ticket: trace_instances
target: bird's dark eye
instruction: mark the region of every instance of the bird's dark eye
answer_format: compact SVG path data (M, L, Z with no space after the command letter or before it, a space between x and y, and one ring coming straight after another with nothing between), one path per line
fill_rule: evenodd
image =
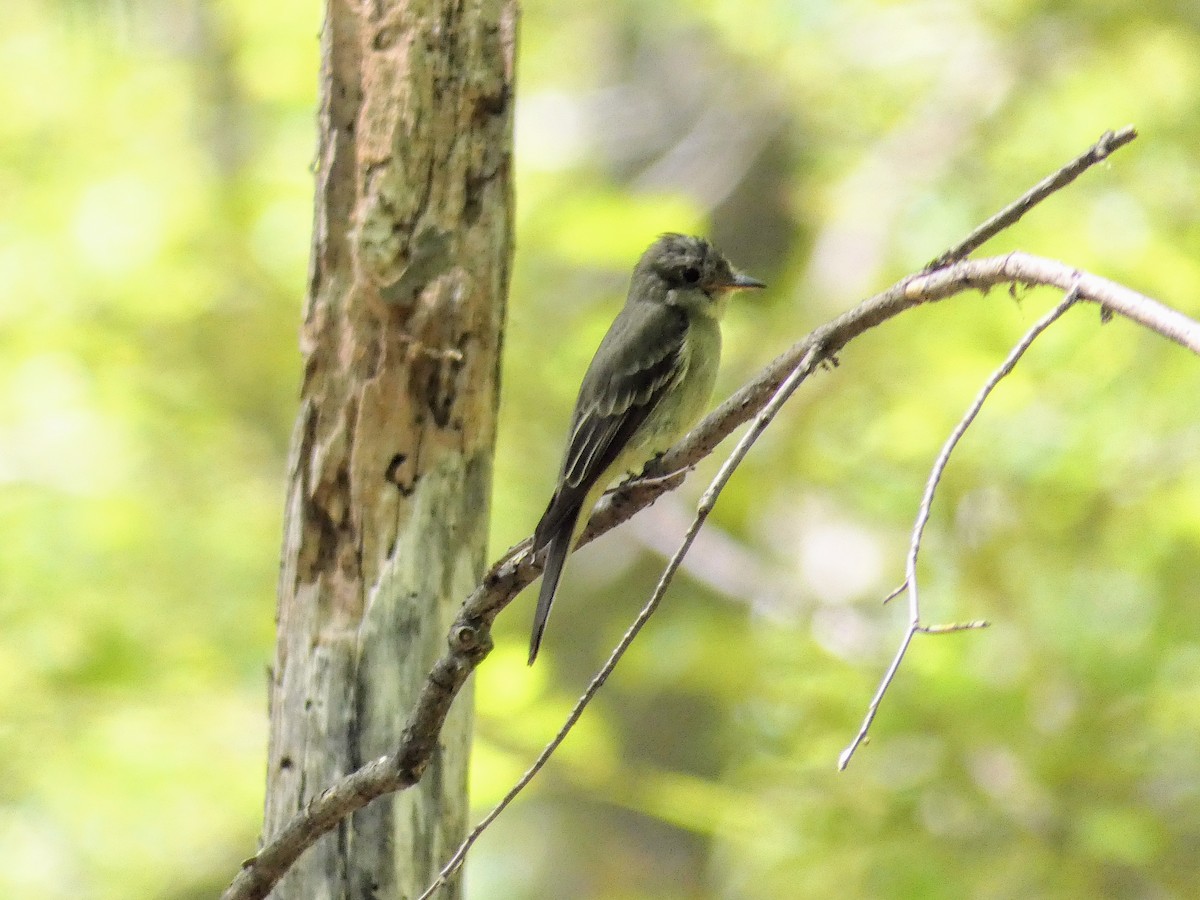
M689 284L694 284L698 282L700 278L700 270L692 265L683 270L682 276L684 281Z

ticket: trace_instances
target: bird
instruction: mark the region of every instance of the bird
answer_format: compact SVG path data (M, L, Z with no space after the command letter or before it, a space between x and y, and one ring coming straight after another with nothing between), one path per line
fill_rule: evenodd
M766 284L735 269L707 239L668 232L658 237L644 252L633 270L626 302L605 335L584 375L571 419L568 440L554 492L534 532L533 554L546 553L530 641L528 665L534 664L567 555L584 526L594 505L611 481L662 454L695 425L710 403L721 352L720 323L732 292L764 288Z

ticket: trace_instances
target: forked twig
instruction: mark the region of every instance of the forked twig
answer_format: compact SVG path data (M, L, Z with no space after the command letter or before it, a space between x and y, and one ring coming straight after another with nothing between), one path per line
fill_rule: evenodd
M1000 367L990 376L944 444L930 472L913 529L906 561L905 582L909 604L909 624L870 704L859 731L839 756L837 769L844 770L855 752L865 740L883 699L894 678L916 633L941 634L986 627L988 623L983 621L930 626L921 624L919 591L916 568L924 531L930 517L934 497L951 455L995 388L1013 369L1034 341L1079 299L1079 288L1077 280L1057 306L1037 321L1010 352ZM899 595L901 591L896 590L886 598L885 602Z

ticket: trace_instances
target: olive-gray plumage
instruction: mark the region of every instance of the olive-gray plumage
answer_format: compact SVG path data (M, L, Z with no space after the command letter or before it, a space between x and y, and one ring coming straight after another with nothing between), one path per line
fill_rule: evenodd
M698 421L711 397L721 350L720 322L730 292L765 285L738 272L705 239L666 233L645 251L634 270L627 301L603 339L585 375L572 416L570 434L556 489L534 533L534 553L548 547L531 637L529 663L535 660L566 556L597 499L612 480L668 449Z

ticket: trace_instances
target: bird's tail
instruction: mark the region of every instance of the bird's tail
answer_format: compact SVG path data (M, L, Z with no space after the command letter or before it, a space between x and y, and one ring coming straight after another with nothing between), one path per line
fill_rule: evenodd
M577 509L573 515L567 516L558 526L548 541L548 551L543 570L538 599L533 622L528 661L529 666L533 664L537 656L550 611L566 558L573 542L575 527L579 514Z

